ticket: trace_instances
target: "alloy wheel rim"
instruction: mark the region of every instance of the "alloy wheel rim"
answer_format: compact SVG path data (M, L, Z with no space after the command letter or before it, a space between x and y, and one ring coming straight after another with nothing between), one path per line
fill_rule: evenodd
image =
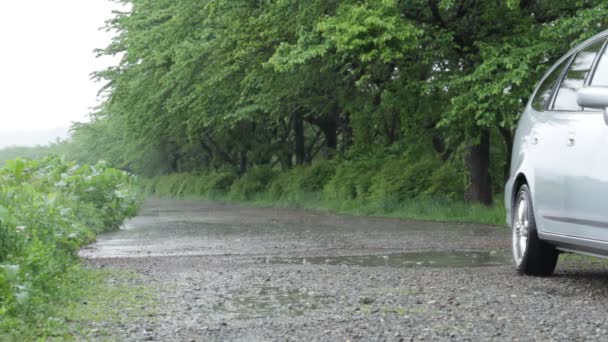
M523 260L526 252L530 226L528 201L525 194L521 194L517 202L513 227L513 254L516 265L519 266Z

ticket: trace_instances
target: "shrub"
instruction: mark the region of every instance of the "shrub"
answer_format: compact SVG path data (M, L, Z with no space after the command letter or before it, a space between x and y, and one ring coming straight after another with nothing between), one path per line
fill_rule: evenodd
M314 199L344 202L356 200L368 207L380 208L386 211L393 211L406 201L437 198L453 199L463 196L465 176L464 167L456 162L442 162L433 151L411 151L392 158L385 155L359 160L319 160L308 166L300 166L280 173L267 166L251 168L248 172L240 177L230 171L208 171L197 174L176 174L159 177L146 181L146 189L154 189L153 193L162 196L172 196L195 195L207 197L226 196L235 200L250 200L258 195L265 195L271 200L298 203Z
M206 181L205 182L205 188L207 194L214 194L226 192L229 190L233 183L238 177L237 177L236 173L228 171L220 171L216 172L211 172L208 176L204 177Z
M417 158L407 158L391 160L387 160L380 171L372 178L372 183L370 189L370 198L375 202L385 206L391 206L408 199L412 199L416 198L426 191L432 185L431 180L431 176L433 172L441 167L441 162L435 157L430 155Z
M158 185L159 180L160 182L160 177L155 177L153 178L148 178L142 179L140 183L141 185L142 193L148 195L153 195L155 192Z
M294 192L313 192L321 190L334 175L336 170L335 165L332 161L321 160L313 163L312 166L295 169L295 177L293 178Z
M324 188L323 193L325 197L330 200L338 200L342 201L363 198L368 195L371 184L371 180L376 170L379 169L382 161L372 161L342 162L336 169L335 175L330 179Z
M335 174L335 162L323 160L314 162L311 166L300 166L282 173L271 182L268 187L268 194L275 199L286 199L306 193L319 192Z
M220 193L224 193L228 191L233 183L237 178L236 173L225 171L212 171L207 173L195 174L186 173L166 175L147 180L145 186L146 193L164 197L197 196L205 196Z
M429 181L430 185L426 190L421 193L421 196L429 198L443 197L454 200L455 199L463 198L465 187L465 172L452 163L445 163L440 167L432 172Z
M181 180L177 182L177 186L172 194L174 196L178 196L193 195L193 185L196 181L197 179L196 175L190 174L182 174Z
M250 170L244 175L233 183L230 189L230 197L234 199L243 200L251 199L254 195L263 193L266 189L269 183L276 177L277 173L271 167L265 166L263 167L257 167Z
M30 161L20 159L7 162L0 172L0 313L0 329L14 329L33 317L41 318L44 305L57 298L66 277L77 262L76 253L81 246L92 241L94 233L116 229L127 218L135 215L140 202L139 195L135 192L136 178L124 172L109 168L104 162L93 166L68 163L58 158L50 157L42 160Z
M170 197L176 196L178 191L180 187L184 181L184 174L173 174L159 177L156 183L155 187L154 194L161 196L165 196Z
M291 183L292 176L293 170L288 170L290 171L285 171L281 173L271 181L267 187L267 192L270 197L277 200L285 197L287 193Z

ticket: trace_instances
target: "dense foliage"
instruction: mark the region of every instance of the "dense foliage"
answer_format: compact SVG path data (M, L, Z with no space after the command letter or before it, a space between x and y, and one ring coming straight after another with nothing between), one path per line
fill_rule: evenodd
M50 157L34 161L19 159L8 161L0 171L0 333L7 338L11 334L19 335L30 324L49 324L39 320L46 319L48 304L61 299L67 280L77 264L76 254L80 247L94 239L96 233L117 229L125 218L135 215L139 201L135 191L135 178L122 171L110 168L103 162L92 166L67 163L58 158Z
M375 199L392 192L398 199L442 190L435 180L450 180L445 191L473 201L492 203L492 194L502 190L508 168L514 125L542 73L569 48L608 26L608 3L597 0L512 0L490 1L448 0L281 0L275 1L241 0L124 0L130 10L118 13L107 25L118 33L112 44L98 53L123 56L120 65L98 73L99 78L107 82L108 99L90 124L74 127L75 153L83 160L100 157L126 169L145 175L200 172L247 174L247 170L266 175L306 166L318 160L338 160L334 174L326 173L328 180L352 167L362 166L367 179L383 189L367 189ZM398 185L392 181L408 182L423 175L421 184ZM359 192L345 185L338 193ZM404 180L396 173L406 168Z
M441 164L433 158L427 158L410 165L399 159L352 161L328 161L320 160L307 167L298 167L280 172L266 166L254 167L240 178L235 172L174 174L144 179L143 183L147 194L162 197L192 198L234 203L244 202L266 206L304 208L358 215L372 215L414 219L504 225L505 212L501 203L490 206L468 204L457 200L461 190L450 187L456 183L453 177L459 177L452 166L445 164L429 175L421 171Z

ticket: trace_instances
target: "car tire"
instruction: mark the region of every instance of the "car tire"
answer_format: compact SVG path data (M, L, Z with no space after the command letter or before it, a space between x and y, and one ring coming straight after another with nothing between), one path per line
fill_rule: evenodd
M524 184L519 189L513 205L512 234L512 248L515 267L518 273L522 275L539 276L549 276L553 274L556 266L559 254L555 247L539 239L534 214L532 199L528 185Z

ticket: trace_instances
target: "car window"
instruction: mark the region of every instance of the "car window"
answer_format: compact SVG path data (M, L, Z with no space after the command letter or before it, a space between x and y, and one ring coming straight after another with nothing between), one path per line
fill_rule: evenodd
M604 52L599 62L597 67L593 78L591 84L593 86L608 86L608 47Z
M548 76L540 86L532 102L532 106L535 110L540 111L545 111L548 107L555 84L558 80L566 64L568 63L569 59L566 59Z
M579 111L583 109L577 105L577 92L584 86L585 81L591 70L594 62L603 45L603 41L593 44L577 54L571 65L566 73L557 93L553 107L553 110L560 111Z

